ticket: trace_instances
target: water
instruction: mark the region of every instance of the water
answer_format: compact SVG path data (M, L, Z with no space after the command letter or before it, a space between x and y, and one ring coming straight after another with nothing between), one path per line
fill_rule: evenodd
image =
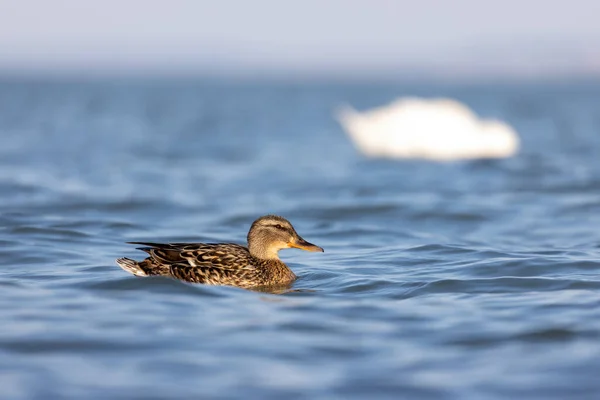
M226 83L187 81L128 82L124 81L69 82L4 79L0 85L0 353L0 397L4 399L321 398L432 398L489 399L517 398L596 399L600 394L600 88L597 83L518 85L459 85ZM466 103L482 116L506 119L520 132L524 146L519 156L509 160L444 163L369 160L359 156L332 117L333 108L346 101L360 109L382 105L401 95L450 96ZM113 263L118 256L142 257L126 240L243 242L251 221L268 212L288 217L305 239L325 248L325 254L286 250L280 254L300 278L290 293L278 295L224 287L196 286L158 277L142 279L127 274Z

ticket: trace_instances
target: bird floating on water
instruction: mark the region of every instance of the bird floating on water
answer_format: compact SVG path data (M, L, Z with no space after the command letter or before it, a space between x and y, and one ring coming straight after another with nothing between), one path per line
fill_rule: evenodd
M504 158L512 156L519 150L519 138L515 130L503 121L481 119L465 105L455 100L442 98L438 99L400 98L389 105L363 112L358 112L349 106L342 107L337 114L337 118L359 151L370 157L426 159L440 161L447 161L465 159Z
M189 282L216 285L227 285L245 288L268 287L289 285L297 278L291 269L278 258L278 251L285 248L295 248L315 252L323 252L322 248L306 241L299 236L290 222L280 216L268 215L259 218L252 224L247 237L248 247L230 243L173 243L165 244L142 242L128 242L132 244L144 245L140 249L150 255L144 260L139 262L128 258L120 258L115 261L124 270L138 276L163 275Z

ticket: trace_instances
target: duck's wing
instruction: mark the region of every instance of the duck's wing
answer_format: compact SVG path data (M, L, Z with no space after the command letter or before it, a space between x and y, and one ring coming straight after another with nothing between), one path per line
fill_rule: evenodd
M138 249L145 251L155 260L160 263L173 265L194 267L199 268L212 268L224 270L241 270L254 269L251 256L247 248L236 244L224 243L171 243L165 244L145 242L129 242L145 246Z
M252 258L246 248L240 245L223 243L212 244L200 243L176 243L164 244L140 242L136 243L145 246L139 249L147 252L152 260L167 267L170 275L178 279L188 282L221 285L230 285L243 287L252 286L257 271Z
M205 244L204 243L187 245L181 248L180 256L184 258L191 266L198 267L209 267L224 270L231 270L236 271L241 270L254 269L253 261L247 248L236 244L221 243L213 244Z

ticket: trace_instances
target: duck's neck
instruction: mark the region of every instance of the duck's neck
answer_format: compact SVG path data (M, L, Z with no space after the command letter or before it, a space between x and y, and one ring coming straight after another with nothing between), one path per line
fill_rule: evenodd
M257 245L252 242L248 244L248 249L251 255L256 258L262 260L280 260L278 256L278 252L280 249L276 247L265 246Z

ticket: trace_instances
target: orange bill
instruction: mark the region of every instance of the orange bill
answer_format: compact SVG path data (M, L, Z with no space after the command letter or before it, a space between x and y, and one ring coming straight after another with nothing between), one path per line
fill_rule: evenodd
M324 250L320 247L306 241L300 237L298 237L298 238L288 243L288 247L296 248L308 251L315 252L324 252Z

